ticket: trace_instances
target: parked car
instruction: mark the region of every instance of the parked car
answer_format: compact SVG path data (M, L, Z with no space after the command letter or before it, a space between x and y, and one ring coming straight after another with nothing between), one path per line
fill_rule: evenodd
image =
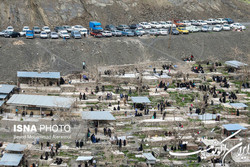
M168 34L168 33L167 29L159 29L158 32L159 35L163 35L164 36Z
M112 33L109 31L106 30L102 32L102 36L105 37L112 37Z
M48 37L48 35L46 31L42 31L40 34L40 38L45 39L49 38Z
M151 27L151 25L147 22L142 22L138 24L141 26L142 26L142 28L146 29L150 29Z
M174 20L174 24L178 27L179 26L184 26L184 23L179 20Z
M222 26L221 25L217 25L213 27L213 31L218 32L222 31Z
M186 26L191 26L191 22L188 20L183 20L183 24Z
M198 25L203 26L203 25L207 25L207 22L203 20L199 20L197 21Z
M147 34L146 33L145 29L141 28L143 27L140 27L135 30L141 31L139 32L143 35Z
M74 25L73 27L72 25L72 30L76 30L79 31L83 29L87 29L80 25Z
M90 35L95 36L93 37L99 38L103 37L101 31L97 30L94 30L90 32Z
M223 26L222 24L222 29L225 31L230 31L231 29L230 25L228 24L224 24Z
M234 22L235 21L230 18L225 18L225 20L226 20L228 24L233 24Z
M152 35L159 35L159 33L157 29L150 29L149 34Z
M161 26L161 28L169 28L170 26L164 21L160 21L159 23Z
M187 26L186 29L190 32L200 32L201 30L202 29L196 26L190 25L192 26Z
M14 28L11 26L9 26L5 29L8 31L14 31Z
M224 24L228 22L223 18L219 18L215 20L217 24Z
M133 29L132 32L134 32L135 36L142 36L143 35L140 30L136 29Z
M153 21L149 23L151 26L151 28L158 28L156 29L162 28L162 25L155 21Z
M73 30L71 26L67 25L63 25L63 27L62 25L63 29L69 31L67 32L71 32Z
M71 31L71 36L75 39L81 39L82 38L81 34L78 30L75 30Z
M178 30L174 27L173 27L169 29L169 34L175 35L179 35L180 34Z
M125 29L122 31L122 35L125 36L131 36L129 37L135 36L134 32L133 32L129 29Z
M178 33L185 34L189 34L189 30L186 29L186 27L177 27L179 28L175 28L180 32Z
M51 31L49 27L47 26L45 26L41 29L47 33L50 33Z
M60 31L64 31L65 30L64 27L60 26L56 26L54 29L55 32L59 33Z
M51 32L50 34L50 38L53 39L58 39L59 37L59 35L55 32Z
M111 32L113 36L119 37L122 36L122 31L118 30L112 30Z
M116 27L114 25L110 24L108 25L107 26L106 24L105 29L110 31L115 30L116 30Z
M26 37L26 39L33 39L34 37L34 32L31 30L27 30L25 35Z
M215 25L216 24L216 20L211 18L209 19L208 20L207 18L206 23L210 25Z
M129 26L124 24L120 25L118 25L117 28L118 30L122 30L122 31L126 29L129 29Z
M19 31L20 35L21 36L25 36L26 35L26 31L28 30L22 30L20 33Z
M232 28L245 30L247 28L245 26L240 23L234 23L229 26Z
M200 24L199 25L198 21L194 20L190 20L191 24L191 25L195 26L199 26Z
M30 26L24 26L22 30L22 31L26 31L30 30L29 27Z
M35 34L40 34L41 32L40 28L38 26L34 26L33 29L32 29Z
M20 33L19 32L11 31L6 31L4 35L5 38L9 38L20 37Z
M213 29L213 27L208 25L204 25L203 27L202 25L201 31L204 32L211 32Z
M86 36L88 34L88 30L85 28L84 28L79 31L81 35Z
M0 36L4 36L4 35L6 32L6 30L2 30L4 31L0 32Z
M128 27L130 27L130 29L135 29L140 27L140 25L138 24L132 24Z
M59 36L64 39L69 39L70 37L67 31L65 30L63 30L59 32Z

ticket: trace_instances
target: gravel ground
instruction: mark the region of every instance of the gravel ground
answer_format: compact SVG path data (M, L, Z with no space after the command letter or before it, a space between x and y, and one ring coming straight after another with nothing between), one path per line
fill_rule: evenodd
M176 62L180 62L182 57L189 56L193 54L196 60L225 60L236 59L247 62L249 63L250 43L250 30L248 29L243 32L222 32L200 33L195 33L187 35L172 36L170 41L170 36L150 37L151 36L120 38L121 37L103 38L100 39L91 37L78 40L71 39L67 41L60 39L55 40L47 39L24 39L26 38L10 39L0 38L0 54L1 58L0 65L0 69L2 72L0 76L0 81L16 81L16 71L21 70L35 70L29 66L39 64L41 59L47 65L45 71L59 71L65 74L81 70L82 61L86 61L88 68L91 69L95 65L107 65L120 64L137 63L150 60L168 60ZM236 46L242 53L236 58L231 49L236 48Z

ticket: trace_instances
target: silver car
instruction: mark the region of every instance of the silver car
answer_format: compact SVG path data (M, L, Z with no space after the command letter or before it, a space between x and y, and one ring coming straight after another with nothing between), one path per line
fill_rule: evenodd
M52 39L58 39L59 37L57 33L55 32L51 32L50 37Z
M116 30L112 30L111 32L113 36L119 37L122 36L122 31Z

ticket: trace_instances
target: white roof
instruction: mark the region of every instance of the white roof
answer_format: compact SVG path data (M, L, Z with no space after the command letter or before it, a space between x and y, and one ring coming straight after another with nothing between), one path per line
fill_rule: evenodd
M94 156L80 156L75 160L78 161L88 161L94 158L92 157Z
M82 114L82 119L85 120L116 120L112 114L108 111L83 111Z

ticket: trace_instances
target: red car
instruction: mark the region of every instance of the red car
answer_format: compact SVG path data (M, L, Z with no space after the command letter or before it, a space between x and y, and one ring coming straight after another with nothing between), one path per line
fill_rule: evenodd
M179 20L174 20L174 24L178 27L180 26L184 26L186 25Z
M91 31L90 34L91 35L97 38L99 38L103 37L102 32L98 31Z

